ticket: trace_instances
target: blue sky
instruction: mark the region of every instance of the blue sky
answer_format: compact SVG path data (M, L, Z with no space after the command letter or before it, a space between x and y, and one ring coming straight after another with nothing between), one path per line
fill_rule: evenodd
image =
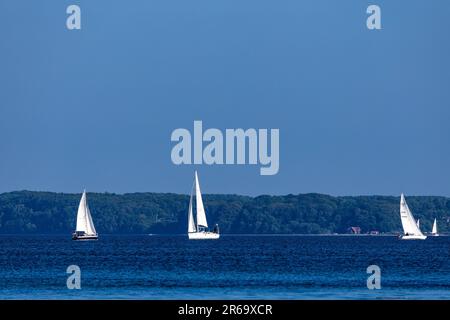
M249 0L95 1L44 1L1 0L0 10L0 192L26 189L79 193L85 186L89 191L122 193L147 191L189 193L194 169L198 169L204 193L273 194L316 192L340 195L383 194L450 195L450 51L448 19L450 12L450 1L336 1L332 0L286 1ZM177 128L192 129L194 120L202 120L205 128L280 128L280 172L274 176L259 176L259 166L176 166L172 164L170 133ZM379 4L382 10L382 31L369 31L366 27L366 9L369 4ZM82 9L82 31L66 30L66 6L77 3Z

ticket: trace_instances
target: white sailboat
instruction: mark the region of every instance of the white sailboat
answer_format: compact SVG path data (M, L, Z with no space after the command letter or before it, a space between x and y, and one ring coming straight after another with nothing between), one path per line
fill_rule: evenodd
M420 219L418 219L416 224L419 229L420 229Z
M213 232L208 231L208 225L205 211L202 199L198 177L196 170L195 173L194 184L191 191L189 206L188 217L188 235L189 239L201 240L204 239L217 239L220 237L219 232L218 225L216 224ZM194 194L194 188L195 190L196 206L195 210L196 214L196 219L194 220L193 200Z
M403 194L401 194L400 207L400 213L402 225L403 226L404 234L400 239L409 240L424 240L427 238L420 230L418 224L415 220L406 202L405 198Z
M98 235L95 229L94 225L90 211L87 201L86 191L84 189L80 202L77 214L76 229L72 236L72 240L94 240L98 239Z
M433 236L439 236L437 226L437 221L435 217L434 221L431 234Z

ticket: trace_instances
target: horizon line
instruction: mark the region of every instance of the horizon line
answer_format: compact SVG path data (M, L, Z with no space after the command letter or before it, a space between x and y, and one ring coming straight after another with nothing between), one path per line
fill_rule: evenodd
M399 198L403 194L407 197L433 197L450 198L450 196L438 195L419 195L415 194L409 195L404 192L398 195L374 194L343 195L335 195L326 193L316 192L304 192L302 193L272 194L263 194L253 195L233 193L206 193L202 194L205 196L209 195L212 196L216 195L221 196L236 196L253 198L264 197L264 196L275 197L297 196L304 195L320 195L327 196L335 198L352 197L392 197ZM87 194L109 194L122 196L132 194L167 194L189 196L189 194L187 193L165 192L161 191L157 192L153 191L146 191L128 192L122 193L118 192L104 191L101 192L97 191L86 191ZM82 194L82 191L78 192L49 191L36 190L21 189L23 190L16 190L10 191L0 192L0 195L11 193L29 192L40 193L49 193L60 194L75 195Z

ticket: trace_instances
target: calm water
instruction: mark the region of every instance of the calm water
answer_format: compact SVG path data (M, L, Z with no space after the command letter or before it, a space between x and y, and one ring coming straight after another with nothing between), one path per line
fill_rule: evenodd
M219 241L188 241L185 236L102 236L99 241L77 242L70 240L70 235L60 236L4 236L0 237L0 298L5 299L349 299L450 299L450 237L429 238L425 241L401 241L394 237L342 236L223 236ZM81 267L81 290L68 290L66 286L66 268L73 264ZM381 290L368 290L366 286L367 277L366 268L374 263L381 268Z

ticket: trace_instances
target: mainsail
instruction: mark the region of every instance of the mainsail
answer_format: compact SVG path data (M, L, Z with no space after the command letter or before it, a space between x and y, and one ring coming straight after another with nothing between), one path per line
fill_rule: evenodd
M208 226L206 218L206 216L202 199L198 177L197 172L195 172L195 181L196 201L197 221L197 231L199 226L207 228Z
M192 232L196 232L196 228L193 213L193 189L192 187L190 198L189 206L188 223L188 232L190 233Z
M96 231L93 222L90 212L89 207L87 203L87 199L86 192L84 191L81 199L80 202L77 214L77 218L76 229L77 232L83 232L87 234L88 235L95 235Z
M432 229L432 234L436 234L438 233L437 226L437 222L435 217Z
M403 194L401 194L400 206L400 210L401 220L405 236L406 235L414 235L423 236L423 235L418 226L406 202L405 198Z

